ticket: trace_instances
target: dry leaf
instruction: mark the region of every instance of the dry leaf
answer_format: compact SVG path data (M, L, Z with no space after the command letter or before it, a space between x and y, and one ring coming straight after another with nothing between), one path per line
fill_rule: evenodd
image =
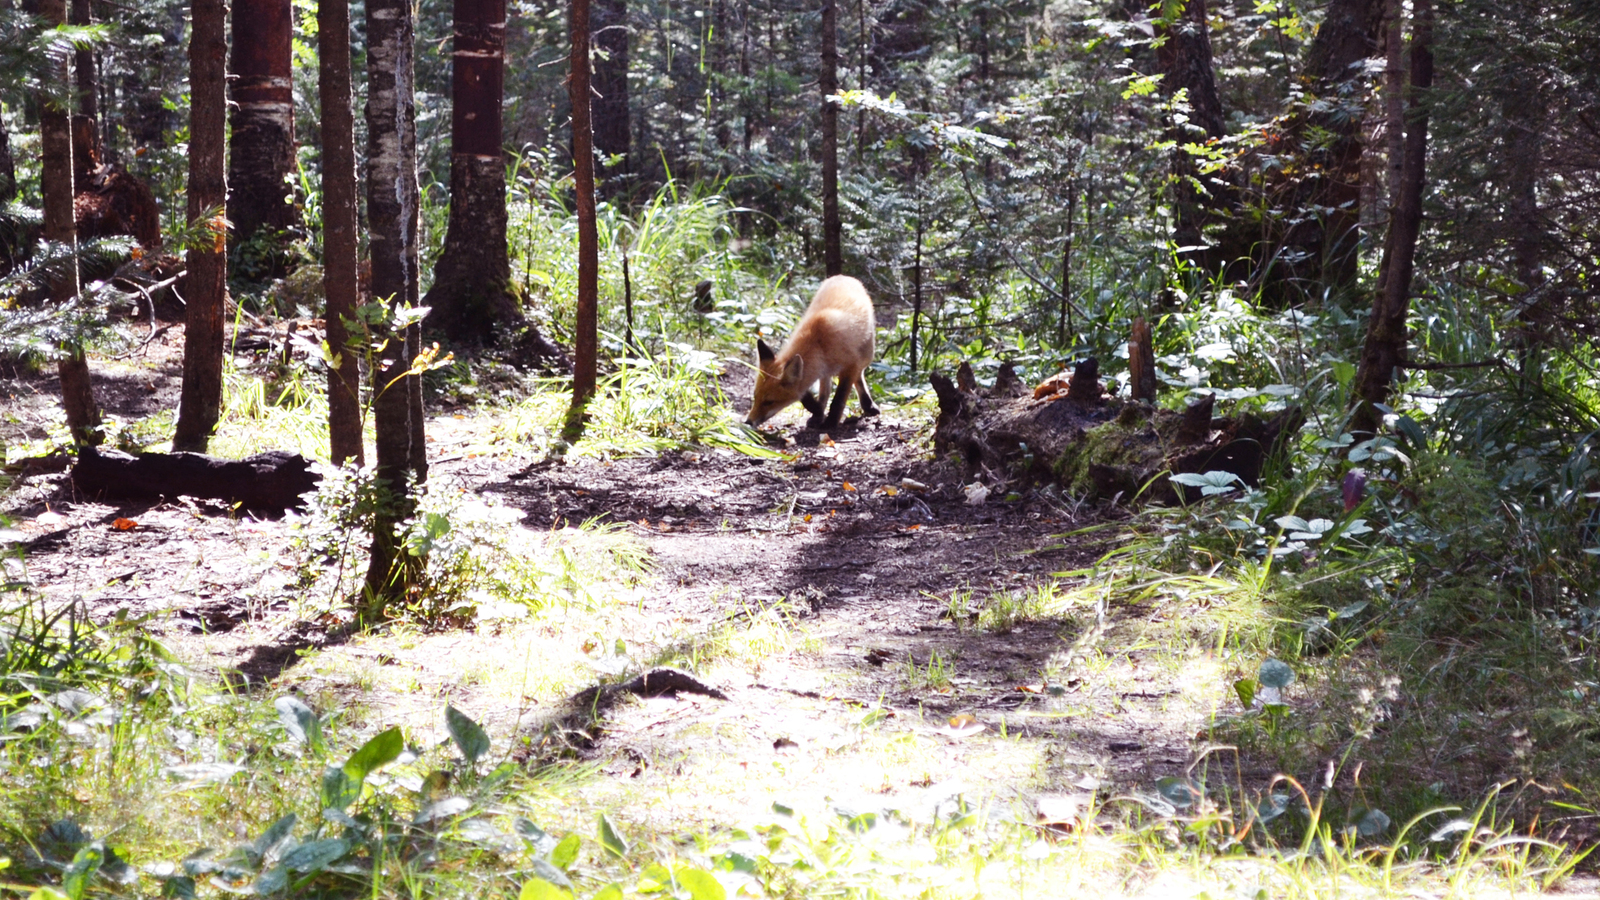
M843 481L842 486L843 490L851 492L855 492L857 490L849 481Z
M898 489L892 486L885 485L879 487L875 492L887 496L892 497L898 495Z
M138 527L139 523L135 520L127 518L119 517L111 524L114 528L120 531L127 531Z
M1044 688L1042 684L1025 684L1014 687L1016 691L1034 694L1044 693Z
M955 739L961 739L975 735L985 730L986 726L975 717L969 714L963 714L949 718L947 727L935 729L939 733Z

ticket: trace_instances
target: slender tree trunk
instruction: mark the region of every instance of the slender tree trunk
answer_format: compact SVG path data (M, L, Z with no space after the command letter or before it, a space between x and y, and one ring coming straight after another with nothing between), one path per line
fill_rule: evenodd
M593 40L596 52L593 61L593 86L595 93L591 98L595 147L602 159L621 158L607 164L603 171L603 191L608 198L615 198L628 185L622 177L632 172L629 157L631 138L629 95L627 76L629 65L629 37L627 0L595 0L592 11Z
M838 105L828 98L838 93L837 80L838 59L837 46L837 0L823 0L821 30L821 59L819 83L821 98L821 137L823 196L823 242L825 274L830 277L842 273L841 225L838 203Z
M73 64L76 107L74 127L82 131L74 137L80 146L86 145L88 151L82 159L75 151L74 164L76 172L92 171L104 155L98 121L99 100L98 96L99 80L95 49L83 48L75 51ZM94 23L89 0L71 0L69 18L71 24L86 26ZM87 183L87 178L75 178L75 183Z
M372 296L399 311L415 294L417 190L413 132L415 111L413 73L414 27L410 0L367 0L368 69L368 209ZM375 521L363 616L370 621L380 618L387 601L404 595L416 576L416 559L401 559L396 526L413 512L410 485L413 434L411 389L406 374L411 365L406 329L389 328L372 369L376 459L375 476L382 493Z
M203 452L220 416L224 341L224 309L227 295L226 224L222 215L227 196L225 157L226 123L226 0L192 0L192 37L189 49L191 101L187 218L192 227L205 227L207 238L187 250L185 353L179 412L173 443L173 450Z
M8 204L17 197L18 189L15 171L15 162L8 134L2 121L0 121L0 205ZM0 229L0 276L8 274L14 269L19 259L19 248L16 233L10 229Z
M920 331L923 303L923 267L922 256L924 232L924 223L919 203L916 223L914 253L913 282L914 287L909 359L910 369L914 374L918 369Z
M364 463L360 389L359 355L349 350L350 336L344 320L353 317L359 302L358 257L358 210L352 93L349 0L320 0L317 11L323 198L323 279L326 301L327 338L333 361L329 374L330 457L336 465L349 460Z
M451 176L450 217L445 245L436 265L434 283L424 303L431 309L427 326L457 344L474 345L492 343L497 335L524 322L511 286L508 252L505 165L502 143L502 110L506 11L505 0L456 0L454 7L454 44L452 60Z
M1391 218L1385 260L1356 379L1356 408L1350 427L1354 433L1376 433L1382 417L1374 405L1387 402L1396 370L1404 365L1407 342L1406 325L1417 243L1421 226L1428 123L1427 92L1431 86L1433 73L1432 42L1433 11L1432 0L1412 0L1413 28L1408 105L1411 115L1407 118L1399 190Z
M1388 205L1391 217L1399 203L1404 155L1405 82L1404 59L1404 0L1386 0L1386 57L1384 95L1386 118L1386 134L1388 169Z
M1075 218L1078 201L1078 191L1074 182L1068 201L1067 218L1062 253L1061 295L1058 314L1057 335L1057 344L1065 348L1068 331L1072 326L1071 315L1071 260L1074 247L1073 243Z
M857 0L858 14L858 79L857 89L865 91L867 87L867 56L869 51L866 9L868 0ZM858 108L856 127L856 162L860 164L866 141L866 129L865 106Z
M597 261L598 245L595 204L593 137L590 101L589 38L590 33L589 0L570 0L571 53L570 58L569 94L572 108L572 139L577 216L579 225L578 284L574 350L574 395L566 431L573 437L581 433L584 409L596 390L597 368Z
M261 275L281 273L283 237L274 235L298 226L300 218L287 180L296 170L295 131L291 65L293 25L291 0L233 0L231 76L232 125L229 181L232 188L227 205L235 243L249 241L264 229L267 245Z

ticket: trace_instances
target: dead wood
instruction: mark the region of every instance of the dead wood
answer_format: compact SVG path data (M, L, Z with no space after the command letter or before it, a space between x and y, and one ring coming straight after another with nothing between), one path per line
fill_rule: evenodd
M76 487L86 494L112 499L135 499L184 496L222 501L256 510L283 510L302 506L301 495L315 489L320 479L302 455L273 450L238 461L189 452L128 454L117 450L82 449L71 476Z
M1081 363L1069 376L1062 372L1019 397L1007 378L997 379L996 388L982 394L966 366L957 383L937 372L930 379L939 403L934 445L939 454L959 453L972 475L987 469L1027 481L1057 483L1076 496L1191 502L1201 497L1197 489L1171 484L1170 474L1228 471L1250 486L1257 486L1268 463L1305 421L1299 407L1286 408L1267 419L1249 412L1222 418L1213 417L1214 395L1205 396L1181 412L1111 396L1102 389L1097 359Z

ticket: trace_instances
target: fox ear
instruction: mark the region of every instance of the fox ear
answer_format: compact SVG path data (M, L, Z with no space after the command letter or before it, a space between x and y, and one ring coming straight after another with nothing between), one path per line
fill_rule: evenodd
M758 339L757 343L758 359L762 362L771 362L775 357L775 353L762 339Z
M794 385L801 380L804 370L804 360L800 355L794 355L785 366L782 375L782 383L786 385Z

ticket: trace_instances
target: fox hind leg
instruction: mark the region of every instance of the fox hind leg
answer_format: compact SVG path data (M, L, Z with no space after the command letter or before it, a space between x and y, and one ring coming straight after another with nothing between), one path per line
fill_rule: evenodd
M854 383L863 417L873 417L879 415L879 410L872 398L865 382L864 370L856 376Z

